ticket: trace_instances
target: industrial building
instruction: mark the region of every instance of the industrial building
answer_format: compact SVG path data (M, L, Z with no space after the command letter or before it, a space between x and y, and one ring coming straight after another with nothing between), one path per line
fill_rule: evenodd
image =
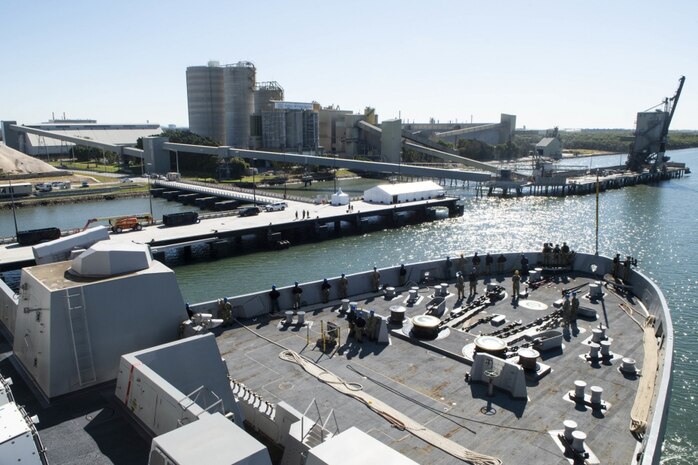
M536 154L543 157L555 159L560 159L562 156L562 144L561 140L557 137L545 137L538 142L535 147Z
M221 66L218 61L209 61L207 66L188 67L186 73L189 128L194 133L211 138L222 144L237 147L248 148L250 144L250 118L254 111L256 69L253 63L245 61Z
M209 61L208 66L196 66L187 68L186 73L189 129L193 132L202 136L208 137L220 143L224 143L225 137L224 86L223 84L224 76L223 68L215 61Z
M125 146L135 146L139 138L160 134L161 130L160 124L100 124L95 120L65 120L51 120L46 123L26 125L28 127L53 132L60 135L64 135L116 145ZM26 154L37 157L67 154L75 144L48 137L27 133L18 133L18 150Z
M256 69L253 63L246 61L221 66L218 61L210 61L207 66L196 66L187 68L187 94L190 130L197 134L212 138L220 143L231 147L301 152L317 152L319 145L319 105L314 103L284 102L284 88L274 81L256 83Z
M318 111L319 105L312 103L273 101L273 108L268 111L263 111L261 115L262 139L262 147L266 149L301 153L308 152L317 152L319 146Z
M492 145L502 144L508 142L513 136L516 126L516 115L500 114L500 123L440 123L432 121L428 123L411 123L403 124L403 129L413 134L419 135L434 140L439 140L452 143L456 147L460 139L477 140Z

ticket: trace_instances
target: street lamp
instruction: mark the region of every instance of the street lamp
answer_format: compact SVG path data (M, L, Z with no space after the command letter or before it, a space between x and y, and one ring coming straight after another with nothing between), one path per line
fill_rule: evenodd
M338 192L337 191L337 164L336 166L337 155L335 154L333 155L334 159L334 193Z
M154 223L153 211L152 200L151 185L151 181L150 168L148 168L147 178L148 180L149 205L150 211L150 224ZM148 167L152 166L152 163L147 163Z
M255 165L257 160L258 159L254 158L252 159L253 163L252 171L253 181L253 205L256 206L256 190L255 177L255 173L256 169L254 165Z
M14 192L12 184L12 179L8 177L10 191L11 201L12 210L14 222L15 231L16 239L18 235L18 229L16 215L14 199Z
M286 161L286 154L284 151L284 200L286 200L287 196L287 178L288 180Z

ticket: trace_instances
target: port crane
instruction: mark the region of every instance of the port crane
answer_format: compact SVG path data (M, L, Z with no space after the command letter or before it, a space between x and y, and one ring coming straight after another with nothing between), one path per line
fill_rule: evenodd
M646 165L650 165L650 171L655 172L664 168L664 163L669 160L665 155L669 127L673 117L684 85L685 78L683 75L679 80L679 85L673 98L666 98L659 105L637 114L636 130L631 144L627 161L627 169L641 173ZM664 106L663 110L656 109L659 106Z

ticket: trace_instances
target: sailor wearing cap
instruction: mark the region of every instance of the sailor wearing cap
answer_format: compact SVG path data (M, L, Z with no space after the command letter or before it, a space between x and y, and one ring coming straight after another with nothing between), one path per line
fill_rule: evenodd
M515 270L513 275L512 278L512 297L514 300L518 300L520 292L520 284L521 278L519 272L519 270Z
M292 293L294 297L294 302L293 309L295 310L300 309L301 305L301 295L303 292L302 288L300 288L298 282L294 282L294 286L292 289Z
M278 300L280 296L280 292L277 290L275 285L272 285L271 290L268 295L269 295L271 303L271 313L273 314L279 312L280 312L279 304Z
M571 305L571 323L576 323L579 306L579 301L577 297L577 292L573 290L572 294Z
M471 272L469 276L469 296L477 294L476 290L477 282L477 278L478 276L476 267L473 267Z
M464 278L461 272L459 270L456 274L456 285L458 296L458 300L460 300L464 299L464 289L465 283Z
M348 280L343 272L339 280L339 290L340 298L344 299L345 298L347 297L348 287Z
M399 285L403 287L406 283L407 277L407 271L404 264L401 264L399 271Z
M376 267L374 265L373 269L372 276L371 275L373 289L376 293L379 290L380 286L380 274Z
M325 277L321 286L322 302L324 303L328 303L330 293L331 285Z

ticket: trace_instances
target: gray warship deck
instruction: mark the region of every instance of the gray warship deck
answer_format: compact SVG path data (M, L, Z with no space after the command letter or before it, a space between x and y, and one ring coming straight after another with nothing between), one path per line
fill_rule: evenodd
M602 464L630 464L639 442L629 431L630 415L640 378L619 373L620 357L632 357L641 369L643 362L642 332L619 304L627 304L637 316L644 313L637 298L628 300L604 288L604 299L594 302L582 297L580 306L595 310L597 319L578 319L578 331L565 333L562 350L542 351L539 361L553 369L544 377L526 376L527 399L516 399L498 388L490 398L487 384L465 380L471 368L463 354L463 347L473 343L477 336L501 329L486 321L466 332L459 329L487 315L500 314L507 316L505 326L520 319L524 325L551 313L563 290L596 280L593 276L561 271L547 283L530 292L527 299L511 300L511 279L493 275L492 282L504 286L508 296L468 320L448 329L448 335L432 341L410 339L409 332L393 324L388 345L348 338L348 324L337 301L303 307L308 326L284 326L281 319L260 316L217 332L217 341L231 376L272 404L282 400L303 413L315 399L324 422L333 410L340 431L355 426L421 464L458 464L460 460L396 427L357 401L342 394L294 364L278 358L283 346L296 351L348 382L360 383L364 391L428 428L469 449L501 459L506 464L547 464L572 463L550 431L563 430L563 420L574 420L587 435L586 446ZM13 391L18 402L41 419L37 426L51 464L147 464L150 443L115 398L113 382L55 399L48 407L39 402L8 360L10 348L2 343L1 373L14 379ZM420 286L418 302L405 306L409 286L397 288L397 296L387 300L381 292L350 296L360 307L388 317L391 306L404 304L408 318L423 314L434 287ZM582 357L590 350L585 343L600 322L608 327L607 334L612 340L613 359L591 363ZM606 408L598 409L568 398L576 379L601 387ZM317 341L321 323L333 322L341 327L341 340L336 352L330 347L324 353ZM450 281L446 318L451 310L469 302L457 302L453 280ZM329 419L327 429L335 431L334 419ZM484 292L483 279L478 280L478 292ZM314 405L307 415L316 420ZM527 301L546 305L528 305Z
M540 379L530 373L526 375L527 399L515 399L506 392L496 389L490 398L487 384L465 380L471 366L463 356L463 349L477 337L500 329L488 322L477 325L468 332L451 327L448 336L431 341L420 341L406 336L409 332L393 325L389 345L347 338L348 326L337 301L302 308L311 328L283 324L280 320L264 316L240 322L254 333L237 326L219 334L218 344L232 377L272 403L283 400L302 412L315 400L324 419L333 409L340 431L353 425L421 464L449 464L463 462L405 431L401 431L357 401L342 394L296 365L278 358L281 348L270 341L298 352L348 382L361 384L364 391L425 426L476 452L500 458L506 464L554 464L571 462L571 454L562 450L560 441L550 432L563 429L563 420L573 420L587 436L586 446L592 453L589 463L629 464L639 443L629 430L630 415L640 377L620 373L621 357L631 357L641 368L643 361L642 330L618 304L622 303L634 309L636 316L644 314L637 299L628 300L605 288L603 301L591 302L581 290L581 307L595 310L598 318L579 317L576 330L565 331L562 349L541 352L540 362L553 369ZM527 299L511 300L511 279L494 276L492 282L504 286L508 295L472 318L470 323L489 314L505 314L507 324L520 319L524 325L555 311L553 303L561 298L561 290L592 282L597 278L564 271L555 275L549 282L530 292ZM384 316L390 316L390 306L405 304L409 287L398 288L396 298L387 299L380 293L349 297L363 308ZM612 341L612 359L590 362L583 356L589 352L588 340L600 322L608 327L607 335ZM589 403L575 402L568 395L574 388L574 380L584 380L590 386L602 386L604 408L593 408ZM323 350L317 341L322 321L340 325L342 334L338 350ZM427 298L406 309L406 317L425 314ZM452 279L449 287L448 310L458 306ZM421 286L419 296L430 297L434 288ZM525 301L535 301L546 305L527 305ZM479 292L485 291L481 278L478 283Z

